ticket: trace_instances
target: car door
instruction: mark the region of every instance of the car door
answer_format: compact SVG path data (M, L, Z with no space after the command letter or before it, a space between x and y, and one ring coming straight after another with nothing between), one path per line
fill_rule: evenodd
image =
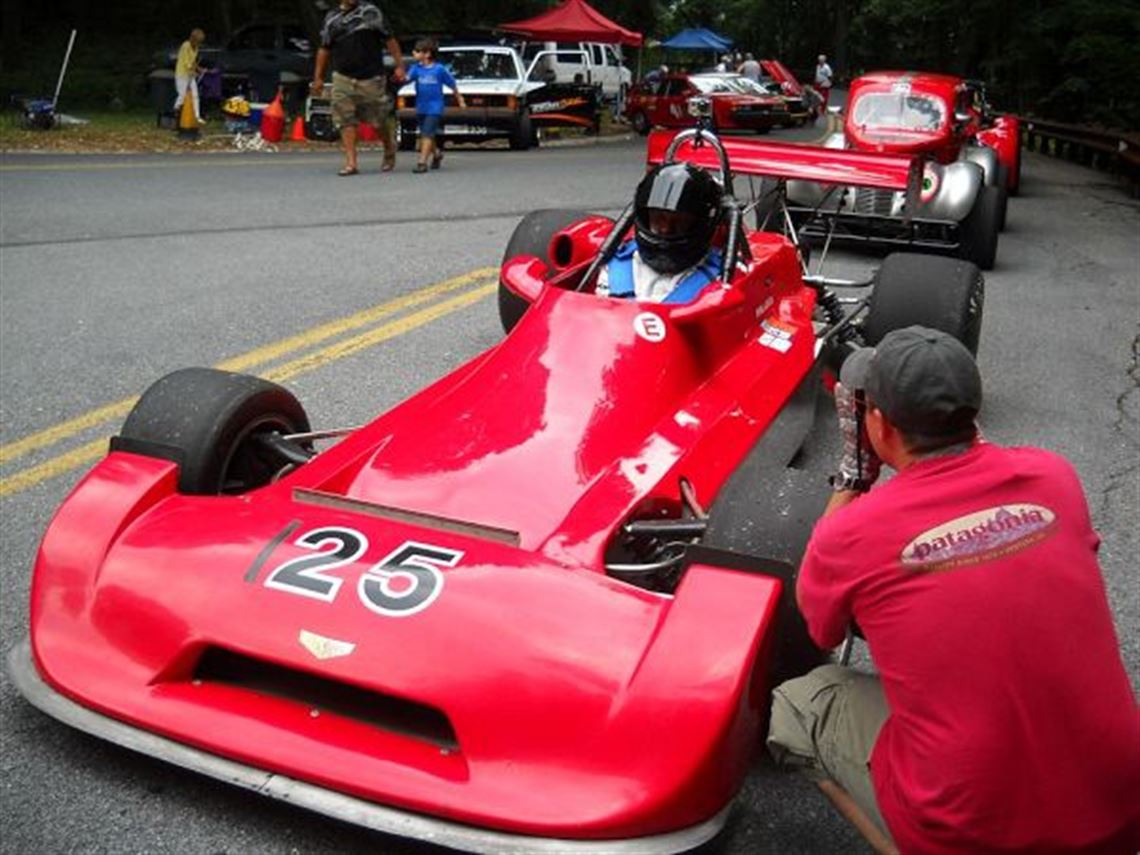
M687 98L696 93L695 89L686 78L677 77L668 79L659 102L659 118L658 123L670 127L685 126L692 123L688 113Z

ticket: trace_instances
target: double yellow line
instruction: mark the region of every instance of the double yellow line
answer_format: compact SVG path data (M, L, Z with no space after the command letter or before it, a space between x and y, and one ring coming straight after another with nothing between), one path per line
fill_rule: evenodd
M249 372L259 368L258 375L275 382L283 382L416 329L483 299L495 290L497 283L497 268L485 267L445 280L354 314L272 343L219 363L215 367L226 371ZM105 405L0 447L0 466L69 439L113 420L122 420L137 400L136 396ZM108 440L104 437L78 446L0 479L0 497L15 493L94 461L106 453Z

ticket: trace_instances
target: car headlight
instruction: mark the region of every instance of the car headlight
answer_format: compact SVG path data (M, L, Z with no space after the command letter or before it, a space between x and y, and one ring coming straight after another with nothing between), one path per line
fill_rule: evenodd
M920 200L924 203L929 202L937 193L940 187L941 181L941 176L940 172L934 169L932 165L928 163L924 168L920 193Z

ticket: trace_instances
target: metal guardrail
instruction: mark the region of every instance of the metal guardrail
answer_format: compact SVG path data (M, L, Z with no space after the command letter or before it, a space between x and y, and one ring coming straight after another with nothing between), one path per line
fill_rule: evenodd
M1066 159L1093 168L1109 171L1120 175L1128 181L1134 195L1140 195L1140 135L1099 130L1083 126L1070 125L1029 118L1021 118L1022 145L1027 149Z

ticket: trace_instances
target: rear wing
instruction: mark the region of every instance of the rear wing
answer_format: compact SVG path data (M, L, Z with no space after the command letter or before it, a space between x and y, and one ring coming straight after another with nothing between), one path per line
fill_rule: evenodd
M918 199L923 175L923 159L917 156L867 152L782 143L761 142L743 138L719 136L719 141L727 154L732 173L829 184L907 191L909 198ZM710 145L695 146L692 138L681 143L674 156L674 160L690 162L702 167L720 170L720 162L716 150ZM648 137L647 160L649 165L662 164L667 148L678 132L657 130Z

